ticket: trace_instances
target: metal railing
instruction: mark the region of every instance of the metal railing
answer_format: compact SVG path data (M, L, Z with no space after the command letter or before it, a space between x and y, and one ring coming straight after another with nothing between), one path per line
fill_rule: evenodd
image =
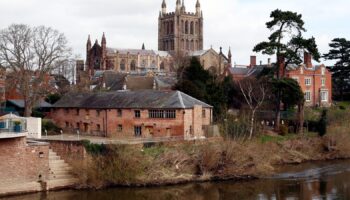
M88 140L93 143L102 144L138 144L155 143L179 141L190 140L197 140L206 139L204 138L184 138L184 136L159 137L143 138L144 137L124 138L110 138L91 136L72 134L59 134L61 135L49 136L43 135L40 140L65 141L77 141Z

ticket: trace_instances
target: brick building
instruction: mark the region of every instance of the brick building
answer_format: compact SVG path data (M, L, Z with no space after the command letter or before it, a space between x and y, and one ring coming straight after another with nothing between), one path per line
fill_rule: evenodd
M299 65L293 64L289 64L285 68L285 61L283 57L279 57L277 64L279 66L280 74L284 77L292 78L298 82L305 95L305 101L306 106L316 106L327 107L331 106L332 102L332 75L330 71L323 64L319 65L312 65L312 57L309 53L305 52L304 55L304 63ZM245 78L258 76L266 69L272 69L274 65L271 64L270 59L268 59L268 64L257 64L256 60L256 56L250 56L250 65L243 65L232 67L226 68L225 73L226 76L231 76L234 81L239 81Z
M300 65L288 65L286 69L285 76L296 80L299 84L305 95L306 106L316 106L327 107L331 106L332 102L332 76L331 72L327 69L325 65L321 64L322 65L312 65L312 56L306 52L304 55L304 64Z
M137 92L127 91L120 91L103 93L85 94L70 94L65 96L54 105L51 116L58 126L67 131L74 131L79 130L84 134L108 137L125 138L141 137L145 138L156 137L182 137L186 139L197 137L201 137L205 135L205 131L212 123L212 106L198 100L179 91L163 91L146 90Z

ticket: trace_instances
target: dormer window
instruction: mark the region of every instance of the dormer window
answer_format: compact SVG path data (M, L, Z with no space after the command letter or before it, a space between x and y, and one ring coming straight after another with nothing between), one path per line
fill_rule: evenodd
M303 74L304 72L304 71L303 67L300 67L300 74Z

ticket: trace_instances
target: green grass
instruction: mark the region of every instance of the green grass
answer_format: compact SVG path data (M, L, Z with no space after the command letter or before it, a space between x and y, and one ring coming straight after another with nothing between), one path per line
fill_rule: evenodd
M153 157L157 157L165 152L166 148L165 147L160 145L158 145L148 148L144 148L143 150L143 154L149 156Z
M350 102L348 101L343 101L341 102L337 102L337 106L339 107L343 107L347 109L350 108Z

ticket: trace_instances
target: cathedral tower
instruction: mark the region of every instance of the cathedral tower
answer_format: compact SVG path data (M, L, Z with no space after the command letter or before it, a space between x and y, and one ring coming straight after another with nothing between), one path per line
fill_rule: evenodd
M186 12L185 1L176 0L176 8L175 12L166 13L166 4L165 0L163 0L162 5L162 9L159 15L158 34L158 49L164 51L168 51L174 54L186 53L192 51L203 50L203 17L199 0L197 0L196 5L196 12Z

